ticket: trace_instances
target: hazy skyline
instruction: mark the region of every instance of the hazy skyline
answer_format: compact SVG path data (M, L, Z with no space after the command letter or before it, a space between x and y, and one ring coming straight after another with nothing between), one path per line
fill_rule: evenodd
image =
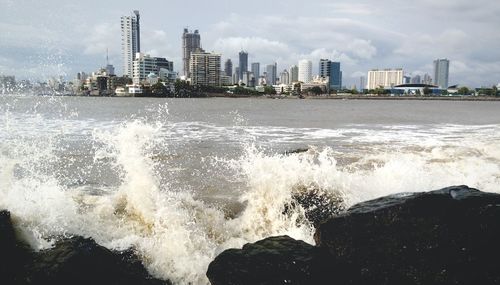
M490 0L466 1L462 0L414 1L408 4L393 0L365 1L329 1L325 0L299 1L256 1L242 3L234 1L191 1L189 6L180 0L139 2L127 0L116 2L91 0L74 2L55 0L40 1L16 0L0 0L0 74L12 74L19 78L42 78L46 75L62 75L70 79L79 71L91 72L106 64L106 47L110 53L110 62L122 74L120 17L138 9L141 14L141 48L143 52L173 60L175 71L182 71L181 39L183 28L199 29L204 49L222 54L223 62L229 57L237 64L238 52L242 49L249 52L249 63L260 62L262 66L277 62L279 72L302 59L313 60L313 72L317 73L319 58L341 61L345 85L359 84L359 78L372 68L404 68L406 73L431 74L433 61L437 58L450 58L450 84L460 84L472 86L489 86L500 83L500 35L497 30L500 25L500 2Z

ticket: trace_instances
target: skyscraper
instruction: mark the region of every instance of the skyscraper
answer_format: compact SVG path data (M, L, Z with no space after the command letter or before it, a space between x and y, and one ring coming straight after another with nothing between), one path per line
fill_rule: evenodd
M277 76L277 63L275 63L266 66L266 82L268 86L270 86L276 84Z
M140 16L139 11L135 10L131 16L122 16L121 19L122 50L123 68L123 74L131 78L133 77L133 61L135 58L136 53L140 53Z
M436 59L434 62L434 79L435 85L436 85L440 88L444 89L448 88L449 84L449 60L447 59Z
M304 83L310 83L312 80L312 62L304 59L304 60L299 61L298 70L298 81L300 81Z
M260 63L252 63L251 66L251 70L254 75L254 76L257 80L260 76Z
M191 53L200 48L201 48L201 42L200 35L198 30L195 30L193 34L193 32L189 32L187 28L185 28L183 34L182 38L183 58L184 67L183 68L183 73L186 77L190 78L189 68L190 70L190 63Z
M233 65L231 59L227 59L224 66L224 71L226 76L230 76L231 77L233 73Z
M325 59L320 59L319 66L319 76L323 78L328 78L329 80L329 88L335 90L340 90L342 85L342 73L340 70L340 62L332 62L331 60Z
M290 83L294 84L292 83L298 82L298 66L294 65L292 66L291 66L289 70L290 82Z
M421 76L417 74L418 75L413 76L411 79L411 84L421 84L422 80L421 81Z
M286 69L284 70L280 73L279 79L280 83L281 84L289 85L290 83L290 78L289 73Z
M340 62L331 62L331 69L330 82L330 89L338 90L342 89L342 72L340 69Z
M240 51L239 54L239 78L240 80L243 79L243 73L247 72L248 70L248 53L244 51Z

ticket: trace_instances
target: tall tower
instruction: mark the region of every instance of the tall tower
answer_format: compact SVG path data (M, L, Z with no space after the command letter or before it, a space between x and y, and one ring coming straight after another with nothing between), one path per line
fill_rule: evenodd
M447 59L436 59L434 62L434 79L435 85L436 85L440 88L446 89L449 85L449 65L450 61Z
M233 65L231 59L227 59L225 63L224 70L225 75L231 77L233 73Z
M276 84L277 78L277 63L273 63L275 64L270 64L266 66L266 82L268 86L271 86Z
M298 81L300 81L304 83L310 83L312 80L312 62L308 60L301 60L300 62L299 60L298 71Z
M242 80L243 78L243 73L247 72L248 70L248 53L244 51L240 51L239 54L239 79Z
M258 63L252 63L251 66L251 70L254 75L254 78L255 76L256 80L258 80L260 76L260 63L256 62Z
M290 67L289 72L290 79L290 83L293 83L298 82L298 66L294 65Z
M133 68L132 64L136 54L140 52L140 16L139 11L135 10L131 16L122 16L121 19L122 50L123 68L123 74L128 77L132 78L133 74Z
M184 64L183 69L183 73L186 77L190 77L189 67L190 69L190 61L191 53L200 48L201 48L201 42L200 35L198 29L193 32L189 32L187 28L185 28L183 34L182 38L183 58L183 62Z

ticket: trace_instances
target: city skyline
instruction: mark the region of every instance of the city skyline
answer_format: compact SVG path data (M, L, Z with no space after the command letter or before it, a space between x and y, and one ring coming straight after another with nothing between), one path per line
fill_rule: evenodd
M450 58L450 85L489 86L500 82L500 38L494 29L499 23L500 4L483 1L472 3L465 1L443 1L436 3L421 1L400 7L393 7L390 2L384 0L374 4L364 1L353 3L342 1L335 2L316 0L300 7L298 1L289 1L286 7L278 3L268 3L265 10L253 7L242 8L241 4L222 1L216 1L212 6L198 0L200 7L211 12L210 17L200 17L201 11L191 11L188 18L180 1L173 1L168 4L139 5L131 1L123 1L119 8L107 2L100 3L101 9L97 10L61 1L47 1L43 2L0 0L3 8L0 23L1 36L0 45L0 74L14 75L18 78L36 78L43 75L62 75L70 79L79 71L90 71L105 65L106 48L110 53L110 61L117 69L116 73L121 74L121 52L120 17L138 9L141 14L141 52L173 60L176 71L182 76L182 64L181 36L184 28L198 29L202 37L202 47L207 51L221 54L223 62L229 58L236 64L239 51L244 50L249 52L248 63L260 62L262 66L277 63L281 70L297 64L300 59L312 60L314 74L318 69L319 59L326 58L342 63L344 86L359 85L359 78L372 69L382 69L400 66L413 75L433 74L433 60L440 58ZM161 10L158 6L170 11L169 17L161 17ZM412 11L425 11L425 13L407 13ZM447 18L447 22L441 22L441 18ZM454 15L450 17L437 17L444 15Z

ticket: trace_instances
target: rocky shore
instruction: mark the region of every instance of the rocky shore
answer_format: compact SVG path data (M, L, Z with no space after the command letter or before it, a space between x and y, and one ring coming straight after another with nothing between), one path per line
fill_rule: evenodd
M465 186L456 186L430 192L397 194L358 204L346 210L338 207L339 201L336 196L325 199L334 205L326 205L306 196L296 198L298 204L304 207L314 206L330 208L325 212L309 211L307 218L316 225L315 246L286 236L272 237L246 245L241 249L228 249L215 258L208 268L207 276L213 285L232 284L372 284L500 284L500 194L487 193ZM132 250L117 252L104 248L91 239L76 236L59 240L52 249L35 252L17 236L9 212L0 210L0 284L26 285L31 284L121 284L158 285L172 283L152 278Z
M393 195L355 205L342 214L329 218L316 228L315 239L316 247L286 236L268 238L245 246L241 249L229 249L218 255L208 268L207 276L213 285L232 284L414 284L500 284L500 195L481 191L465 186L456 186L430 192Z

